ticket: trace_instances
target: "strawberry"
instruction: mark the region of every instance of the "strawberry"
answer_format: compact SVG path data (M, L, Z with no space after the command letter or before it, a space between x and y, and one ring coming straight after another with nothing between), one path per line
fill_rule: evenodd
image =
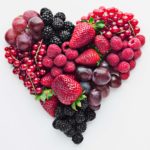
M54 96L48 100L44 101L46 102L40 101L40 102L43 107L46 111L47 112L52 116L54 117L55 115L55 111L58 105L58 100L56 96Z
M56 77L52 83L52 86L51 86L55 94L58 98L60 102L66 105L70 105L74 102L81 96L82 92L82 88L78 82L69 77L65 75L60 75Z
M99 50L101 54L105 54L109 51L110 47L109 41L102 35L98 35L95 37L95 41L94 41L96 46Z
M47 74L43 77L42 77L41 81L40 81L43 86L47 87L51 87L51 86L53 79L54 78L52 78L50 73Z
M96 65L99 60L100 62L100 57L98 53L93 49L89 49L85 51L78 56L75 61L77 64L89 66L95 66Z
M77 24L75 28L71 39L69 44L70 48L75 49L81 48L90 43L94 38L96 33L94 28L89 23L85 22L80 22L82 23Z

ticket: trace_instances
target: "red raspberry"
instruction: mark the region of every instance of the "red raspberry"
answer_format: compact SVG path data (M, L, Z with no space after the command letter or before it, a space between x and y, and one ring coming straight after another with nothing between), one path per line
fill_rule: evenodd
M127 48L128 46L128 41L124 40L123 43L123 48Z
M48 67L46 68L51 68L53 66L53 62L52 59L47 56L45 56L42 61L43 66Z
M47 50L47 56L51 58L54 58L61 53L61 50L59 46L55 44L51 44L51 46L50 44Z
M60 54L56 56L54 60L54 64L58 67L61 67L65 65L67 61L67 59L65 55L61 54Z
M76 80L76 78L74 74L64 74L66 75L71 78L71 79Z
M130 68L130 64L128 62L124 61L123 61L119 63L117 68L120 73L125 73L129 72Z
M113 53L110 53L107 57L107 62L112 66L116 66L119 62L120 60L118 55Z
M73 60L77 58L78 56L78 51L70 49L69 49L67 50L66 50L65 54L68 60Z
M142 52L139 48L139 50L134 51L134 58L135 60L141 57L142 53Z
M134 51L130 48L125 48L122 52L121 54L123 59L126 60L131 60L134 56Z
M126 72L128 73L121 73L120 76L122 80L127 80L129 78L130 74L130 72Z
M75 63L70 61L68 61L64 67L64 71L67 73L73 73L76 69Z
M128 45L129 47L135 50L140 48L141 47L141 43L139 39L137 38L133 38L129 40Z
M136 61L134 60L132 60L129 62L130 66L130 70L134 69L136 65Z
M123 43L120 37L116 36L113 36L110 41L110 44L113 50L118 51L122 49L123 45Z
M62 74L62 69L57 67L52 67L51 70L51 74L54 78L55 77L59 75Z
M145 43L145 37L142 35L137 35L136 38L138 38L140 40L142 47Z
M51 87L51 86L53 79L50 73L47 74L43 77L42 78L40 82L43 86L50 87Z
M62 49L64 53L69 49L69 42L64 42L62 45Z

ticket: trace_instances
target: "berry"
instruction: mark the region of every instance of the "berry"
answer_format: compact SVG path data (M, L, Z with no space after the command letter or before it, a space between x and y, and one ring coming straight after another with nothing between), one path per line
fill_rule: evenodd
M83 111L78 111L75 115L75 119L77 123L82 123L86 120L85 115Z
M28 10L24 12L23 17L27 22L32 18L36 16L40 16L39 15L36 11L32 10Z
M62 42L67 41L71 38L71 33L69 31L65 30L64 30L60 32L59 36Z
M107 61L109 64L110 65L114 67L115 66L119 63L120 60L117 54L111 53L107 56Z
M40 14L42 17L43 13L45 13L47 11L52 14L51 10L50 10L47 8L43 8L40 10Z
M45 56L42 61L43 66L48 67L46 68L51 68L53 66L53 62L52 59L47 56Z
M51 11L46 11L42 13L41 18L43 21L45 25L51 25L53 21L53 15Z
M59 12L55 14L54 18L59 18L64 21L65 21L66 17L64 13L63 12Z
M13 30L15 29L10 29L6 32L5 37L6 42L7 42L11 45L15 45L17 36L17 33Z
M85 100L81 102L81 106L80 109L85 110L88 106L88 102L86 98Z
M74 115L75 113L75 111L69 106L65 106L64 109L64 115L66 116L70 116L70 117Z
M76 127L76 131L79 133L85 132L85 131L87 127L86 122L82 122L84 123L77 124Z
M123 43L123 48L127 48L128 46L128 41L124 40Z
M49 26L48 26L44 27L44 28L42 32L42 37L45 39L51 39L49 38L53 37L54 33L53 29Z
M50 40L50 44L55 44L61 46L62 44L62 42L59 37L55 36L53 36Z
M127 80L129 78L130 74L130 72L126 72L128 73L124 73L120 74L121 79L123 80Z
M64 67L64 71L67 73L72 73L76 70L76 66L74 62L68 61L67 62Z
M55 119L52 124L55 129L59 129L59 127L61 120L59 119Z
M58 118L62 118L66 115L64 115L64 110L62 106L60 105L59 105L56 110L55 113L55 117Z
M65 51L65 54L68 60L73 60L77 58L78 56L78 51L76 50L69 49Z
M74 24L73 23L69 21L65 21L64 24L64 30L66 30L72 32L74 28Z
M130 68L130 64L128 62L124 61L123 61L119 63L117 68L120 73L125 73L129 72Z
M145 37L142 35L137 35L136 38L138 38L140 41L141 43L141 45L142 47L145 43Z
M130 68L131 70L134 69L136 65L136 61L134 60L132 60L128 63L130 64Z
M135 50L139 49L141 47L141 43L139 39L137 38L133 38L129 40L128 45L129 47Z
M51 74L54 78L57 77L57 76L62 74L62 69L57 67L52 67L51 70Z
M71 128L68 132L64 133L69 137L71 137L75 135L76 134L76 130L73 128Z
M108 40L102 35L98 35L95 37L95 41L94 41L96 46L100 52L102 54L106 54L110 49L110 45Z
M41 81L40 81L42 85L47 87L51 87L52 81L53 83L53 78L52 78L50 73L47 74L41 78Z
M141 57L142 53L142 52L139 48L139 50L134 51L134 58L135 60Z
M54 64L58 67L61 67L65 65L67 61L67 59L65 55L61 54L60 54L56 56L54 60Z
M78 133L77 133L72 137L72 141L76 144L80 144L83 140L83 138L82 134Z
M124 60L128 60L127 61L132 59L134 56L134 51L130 48L126 48L122 51L121 56Z
M119 75L113 74L111 75L111 79L109 83L110 87L115 88L117 88L121 86L121 79Z
M53 21L52 25L55 30L59 30L63 28L64 27L64 23L62 19L58 18L54 18Z
M122 49L123 45L123 43L120 37L116 36L113 36L111 39L110 44L113 50L118 51Z
M92 109L88 108L87 108L85 112L86 120L87 121L91 121L95 119L96 115L96 114Z

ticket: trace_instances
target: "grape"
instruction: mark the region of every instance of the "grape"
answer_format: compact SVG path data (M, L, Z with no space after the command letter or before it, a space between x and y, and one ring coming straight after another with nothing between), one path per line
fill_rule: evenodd
M36 11L32 10L28 10L24 12L23 17L27 22L32 18L36 16L40 16L39 15Z
M115 75L117 74L113 74L112 73L111 78L109 85L113 88L117 88L121 86L121 80L120 76Z
M108 69L103 67L98 67L100 68L97 68L94 70L92 79L95 84L98 85L106 85L111 79L111 75Z
M93 106L89 105L90 108L95 111L100 109L101 105L101 104L97 106Z
M25 30L26 26L27 28L27 23L25 19L22 17L16 17L13 21L12 25L14 30L19 33L20 33Z
M85 94L89 94L90 90L91 90L91 86L89 82L80 82L80 84L85 92Z
M97 89L93 89L90 93L88 100L90 105L92 106L96 106L100 105L101 99L101 94Z
M41 40L42 36L41 38L41 32L35 32L31 31L31 33L33 40L37 41Z
M105 61L103 61L102 63L101 61L100 67L109 68L109 64Z
M12 29L10 29L6 32L5 37L6 42L7 42L11 45L15 45L16 41L17 33Z
M30 29L34 31L34 32L38 32L42 31L43 27L44 29L44 24L43 20L39 17L36 16L36 17L31 18L28 23Z
M87 81L91 80L92 76L92 69L84 67L78 67L76 73L77 78L81 81Z
M30 37L27 33L23 33L19 35L18 36L16 40L16 44L18 49L22 50L26 50L30 48L32 44L32 40L31 35Z
M107 97L109 95L110 91L110 89L108 85L103 85L105 86L96 86L96 89L101 92L102 97Z

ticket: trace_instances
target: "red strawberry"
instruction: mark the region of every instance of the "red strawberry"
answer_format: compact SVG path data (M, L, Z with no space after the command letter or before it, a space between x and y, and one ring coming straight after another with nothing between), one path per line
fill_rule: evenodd
M54 92L58 98L60 102L66 105L70 105L80 97L82 93L82 88L78 82L65 75L60 75L58 76L54 79L54 80L52 84L52 88Z
M54 117L55 115L55 111L58 105L58 100L56 96L54 96L50 99L45 101L46 102L40 101L40 102L43 107L50 115Z
M90 43L94 38L96 33L93 27L89 23L85 22L80 22L82 23L77 24L75 28L71 39L69 44L70 48L75 49L81 48Z
M89 49L85 51L77 57L75 61L77 64L89 66L95 66L100 59L100 57L98 53L93 49Z
M96 46L99 50L101 54L105 54L109 51L110 47L109 41L102 35L97 35L95 38L95 44Z
M53 79L54 78L52 78L50 73L46 74L43 78L42 76L41 83L42 85L47 87L51 87L51 86Z

